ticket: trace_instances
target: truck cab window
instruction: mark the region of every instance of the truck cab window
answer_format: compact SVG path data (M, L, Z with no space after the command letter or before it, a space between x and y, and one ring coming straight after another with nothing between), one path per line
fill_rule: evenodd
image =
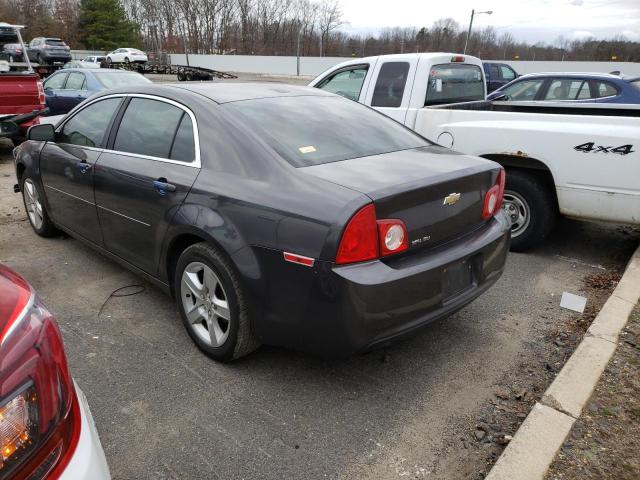
M509 67L505 65L501 65L500 68L501 74L501 78L504 80L510 81L516 78L516 75L514 70L513 70Z
M407 62L387 62L381 67L374 91L371 105L375 107L400 107L403 97L410 64Z
M457 63L451 63L449 64L435 65L431 68L426 95L425 106L470 101L484 100L485 92L482 70L476 65Z
M358 101L360 94L368 69L368 65L361 65L348 70L343 70L329 77L321 82L317 87L332 93L335 93L351 100Z

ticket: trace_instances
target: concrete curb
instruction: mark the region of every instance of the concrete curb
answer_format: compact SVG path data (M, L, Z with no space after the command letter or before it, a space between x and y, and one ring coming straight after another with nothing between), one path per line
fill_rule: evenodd
M485 480L542 480L574 423L580 415L601 376L617 347L618 337L640 297L640 245L633 255L620 282L591 325L582 341L544 394L540 402L535 405L511 441L487 476Z

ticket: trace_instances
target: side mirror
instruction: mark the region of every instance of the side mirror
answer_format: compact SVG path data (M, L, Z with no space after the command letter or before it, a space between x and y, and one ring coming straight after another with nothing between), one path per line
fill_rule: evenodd
M55 135L54 126L50 124L38 124L30 127L27 132L27 140L44 141L55 141Z
M20 130L19 126L15 123L11 121L0 121L0 137L9 137L9 138L18 136Z
M503 92L494 91L487 96L487 100L490 101L508 100L508 96Z

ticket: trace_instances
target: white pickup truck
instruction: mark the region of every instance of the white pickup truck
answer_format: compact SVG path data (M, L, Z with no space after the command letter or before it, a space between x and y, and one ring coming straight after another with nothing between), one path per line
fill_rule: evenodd
M430 53L381 56L351 60L333 67L313 80L310 85L338 93L379 110L431 140L464 153L484 157L501 163L507 172L504 208L512 220L512 250L523 251L540 242L551 231L558 213L574 218L634 225L640 224L640 107L635 105L561 103L557 102L484 102L486 89L481 61L477 58L452 54Z

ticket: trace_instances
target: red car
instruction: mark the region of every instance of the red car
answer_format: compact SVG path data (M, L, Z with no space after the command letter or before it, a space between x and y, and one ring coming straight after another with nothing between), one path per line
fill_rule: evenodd
M61 334L55 319L46 309L30 285L16 273L0 263L0 479L109 479L109 473L103 451L84 396L75 386L68 369Z

